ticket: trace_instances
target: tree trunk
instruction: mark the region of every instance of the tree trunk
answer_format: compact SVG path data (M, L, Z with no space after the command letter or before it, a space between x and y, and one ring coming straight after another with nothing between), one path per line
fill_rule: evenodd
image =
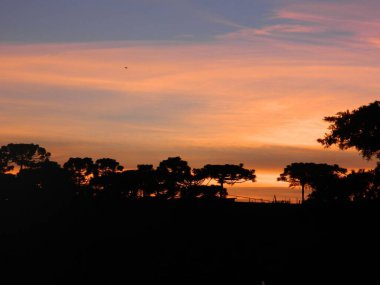
M305 186L306 185L302 184L302 190L301 188L302 192L302 205L304 202L304 190Z

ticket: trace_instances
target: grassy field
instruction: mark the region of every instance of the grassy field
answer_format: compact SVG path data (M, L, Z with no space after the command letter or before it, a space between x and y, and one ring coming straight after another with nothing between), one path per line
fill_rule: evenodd
M380 211L378 206L341 206L319 207L281 204L217 203L172 201L101 202L76 201L67 205L20 205L2 201L1 210L1 277L9 280L6 284L17 283L22 280L47 284L135 284L141 282L175 282L179 284L199 282L241 284L344 284L343 280L361 279L359 284L380 284L365 282L371 277L380 280L376 272L379 266L380 236L378 232Z

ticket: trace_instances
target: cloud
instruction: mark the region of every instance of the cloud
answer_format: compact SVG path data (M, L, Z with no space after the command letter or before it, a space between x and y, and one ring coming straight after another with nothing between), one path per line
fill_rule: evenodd
M372 168L376 165L374 161L365 161L355 150L343 151L335 149L325 149L321 146L307 147L301 147L281 145L269 145L267 144L254 147L222 147L218 148L208 147L185 147L181 149L184 157L188 157L197 168L205 162L217 164L234 163L244 163L246 167L258 169L264 173L276 171L281 171L285 166L294 162L311 162L320 163L339 164L343 167L356 169L361 168Z
M378 31L380 27L380 23L377 11L380 7L379 2L369 1L366 6L363 2L347 1L343 3L334 2L330 3L313 2L305 4L295 4L279 9L275 12L275 18L281 20L288 20L294 23L310 25L322 28L328 33L325 36L326 43L329 39L331 44L339 44L343 39L345 43L355 47L368 47L369 40L367 39L378 35ZM327 35L334 35L333 39Z
M349 65L344 57L340 59L341 54L322 54L318 57L308 57L313 51L292 55L285 52L274 57L271 52L277 47L257 47L254 53L248 48L227 44L222 46L217 43L192 45L169 44L165 45L119 45L115 47L91 45L86 48L74 46L58 49L55 45L50 48L44 47L45 53L41 56L38 51L27 54L25 50L5 53L0 57L5 67L0 72L1 89L3 106L3 117L8 113L14 126L21 124L24 119L22 114L42 118L46 113L56 125L63 118L83 123L109 125L108 129L122 129L126 131L133 125L142 127L151 126L160 129L170 129L177 133L176 141L194 141L194 143L235 144L269 143L273 140L282 140L285 144L296 140L300 143L311 144L326 126L320 121L324 116L340 110L339 103L346 109L374 99L379 86L377 78L379 69L375 67ZM130 69L123 69L126 61Z
M325 132L327 124L322 121L323 117L343 110L355 108L378 98L380 65L370 54L332 47L308 46L298 43L277 42L270 39L249 45L223 39L205 43L157 42L121 42L62 45L0 45L2 68L0 72L0 143L19 142L35 142L45 146L62 161L71 156L113 157L126 162L127 167L133 167L138 163L155 163L169 156L180 155L195 165L210 162L238 163L243 162L269 175L274 168L278 171L286 164L299 159L318 160L322 154L308 156L306 151L319 147L315 140ZM343 166L357 163L356 156L349 153L341 153ZM278 150L295 156L277 153L266 146L278 145ZM268 33L277 33L285 28L272 28Z
M216 36L217 39L231 41L249 41L258 44L263 41L268 45L289 46L298 49L303 46L306 48L314 47L319 48L331 47L343 50L365 50L373 55L378 47L376 39L380 28L380 23L377 12L380 7L379 3L374 1L367 1L363 2L351 1L340 2L332 1L327 2L315 1L295 1L289 2L285 1L280 5L275 6L271 12L272 16L265 19L260 27L257 26L253 27L246 26L238 28L232 31Z
M260 37L277 36L293 34L316 34L324 32L324 27L309 26L297 24L276 24L274 25L270 25L260 28L242 28L232 32L222 35L216 36L217 39L224 40L236 40L236 39L240 40L242 39L247 40L251 39L252 40L260 38Z
M276 1L271 12L264 9L251 12L247 10L243 19L240 14L219 12L232 18L199 11L194 19L195 10L190 7L191 20L200 20L198 24L211 23L200 42L196 41L200 34L194 29L179 30L175 41L124 41L81 43L0 44L0 145L12 142L32 142L41 144L53 153L53 158L62 163L70 156L111 157L118 159L126 168L133 168L139 163L157 163L170 156L181 156L194 167L200 167L207 163L242 163L257 170L259 185L279 185L275 179L285 166L292 162L318 162L337 163L347 168L372 167L373 162L366 163L355 151L324 150L316 141L326 130L328 124L322 121L323 117L366 104L379 98L380 83L378 79L380 60L378 56L380 22L377 14L380 7L378 1L294 1Z
M275 25L264 27L265 28L255 30L255 34L260 35L270 35L276 33L317 33L323 31L323 27L307 26L302 25L286 24L277 24L279 25Z
M222 25L226 27L233 28L243 29L246 28L245 26L237 23L233 21L226 19L219 15L209 13L209 12L202 11L198 11L197 13L199 16L200 17L212 23L214 23Z
M378 38L369 38L367 39L369 44L376 47L380 48L380 37L376 37Z

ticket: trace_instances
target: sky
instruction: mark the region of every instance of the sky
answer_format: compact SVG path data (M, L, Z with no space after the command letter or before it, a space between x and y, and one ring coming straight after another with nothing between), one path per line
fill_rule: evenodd
M372 168L375 162L363 160L355 150L324 149L316 140L324 135L329 125L322 118L347 110L351 110L379 99L380 80L380 2L376 0L351 1L269 0L103 0L0 0L0 145L11 143L37 143L52 153L52 159L62 164L70 157L115 158L128 169L147 163L157 166L160 161L173 156L180 156L194 168L208 164L244 163L245 167L256 169L257 186L288 186L276 180L285 166L293 162L336 163L349 169Z

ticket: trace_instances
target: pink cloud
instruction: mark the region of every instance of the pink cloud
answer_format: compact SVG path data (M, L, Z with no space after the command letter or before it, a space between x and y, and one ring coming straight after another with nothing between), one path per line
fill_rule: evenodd
M236 30L228 33L216 36L217 39L225 41L250 41L258 44L283 46L298 49L304 45L307 48L314 46L323 50L326 46L339 48L342 50L377 49L378 45L376 40L380 35L380 21L378 16L378 12L380 8L379 2L371 1L358 2L348 1L337 3L323 3L315 1L314 2L290 4L276 9L273 13L272 17L268 19L270 23L261 27L245 27L235 26Z
M263 36L274 36L290 34L313 34L320 33L324 31L323 27L290 24L278 24L276 25L272 25L263 27L259 29L253 28L247 28L239 29L236 31L232 32L222 35L217 36L216 39L227 40L240 40L257 39Z
M374 46L380 48L380 37L376 38L369 38L367 39L369 44Z
M310 2L285 5L274 12L274 18L278 18L311 22L331 21L342 22L359 22L370 23L378 18L378 14L377 10L380 6L377 1L363 1L359 2L355 1L330 2L308 1Z
M376 46L371 39L379 36L380 24L378 13L380 6L379 2L367 1L369 3L348 1L343 3L326 3L314 2L306 4L289 5L277 10L274 14L274 19L289 20L302 25L308 24L323 29L326 33L326 37L330 34L335 37L327 37L325 41L326 43L338 45L343 44L358 48L366 48Z

